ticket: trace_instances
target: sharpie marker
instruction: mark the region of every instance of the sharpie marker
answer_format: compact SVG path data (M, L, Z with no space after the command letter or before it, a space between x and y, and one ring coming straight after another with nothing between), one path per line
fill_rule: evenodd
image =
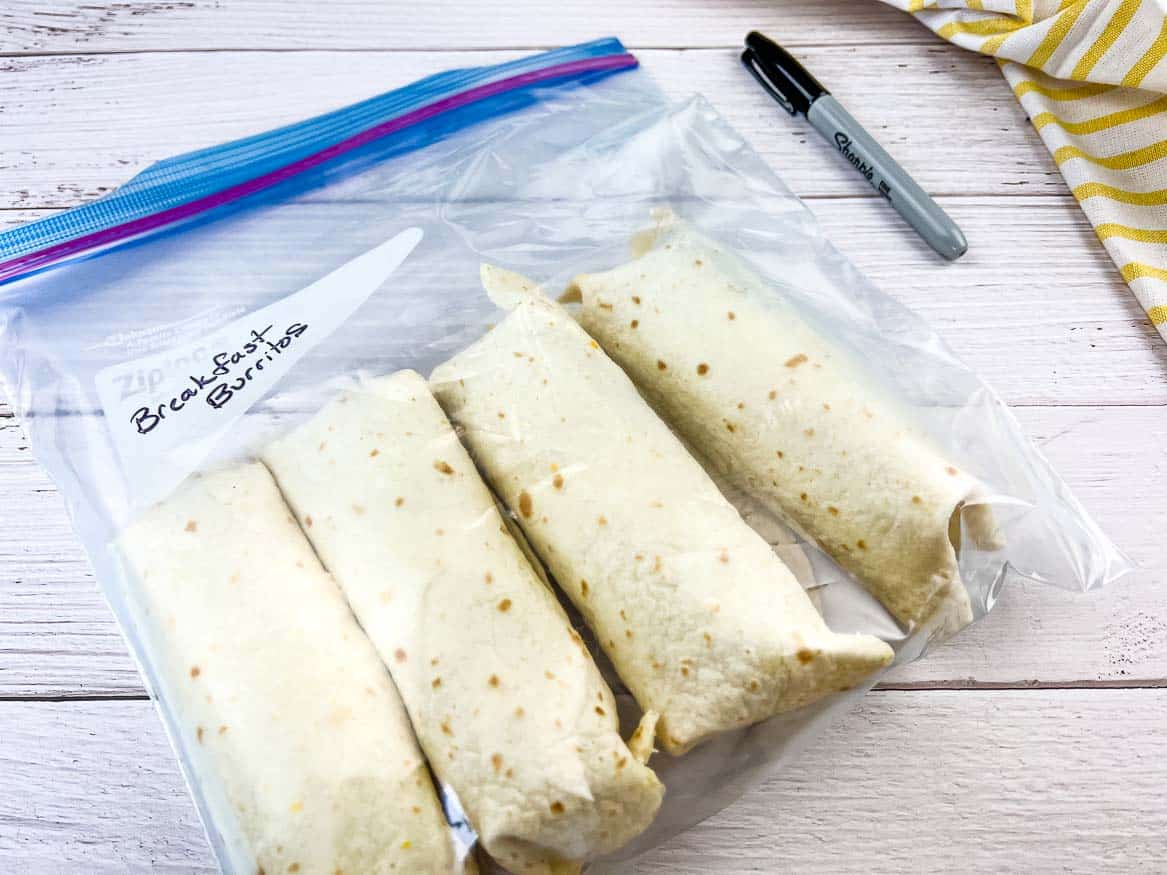
M758 32L750 32L741 61L768 93L792 115L803 113L810 123L897 211L937 253L950 260L958 259L967 249L967 241L958 226L821 84L784 49Z

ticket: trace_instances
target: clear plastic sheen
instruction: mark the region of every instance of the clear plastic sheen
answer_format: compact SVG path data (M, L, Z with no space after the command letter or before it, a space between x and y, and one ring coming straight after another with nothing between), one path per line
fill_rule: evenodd
M3 383L40 459L59 486L106 595L154 691L205 819L208 794L157 674L156 657L140 628L131 582L111 547L119 532L159 495L194 472L252 457L362 378L410 368L426 376L504 318L480 287L479 268L485 261L527 275L556 297L578 274L605 270L630 260L630 238L651 224L651 212L664 207L747 262L769 282L775 296L867 367L867 376L900 400L941 451L978 478L1003 530L1006 547L990 554L968 549L961 557L961 573L978 619L992 607L1002 585L1015 575L1078 591L1105 584L1126 570L1125 560L1103 536L997 398L920 319L871 284L824 238L811 213L700 96L669 106L641 71L582 84L539 87L525 106L448 131L413 150L335 162L301 185L276 189L201 219L0 287ZM95 386L95 375L109 367L169 349L197 349L197 338L301 290L408 229L420 229L420 240L389 278L327 336L313 339L292 367L228 428L179 436L152 463L150 484L133 475L134 460L118 449ZM667 786L663 808L649 830L593 869L607 872L711 814L790 761L869 685L792 713L717 737L678 759L657 753L650 763ZM813 545L805 545L821 610L832 629L877 634L896 646L899 662L921 655L929 642L904 635L890 617ZM223 867L237 869L239 857L212 818L208 828ZM607 668L627 731L640 713ZM149 373L135 378L149 390Z

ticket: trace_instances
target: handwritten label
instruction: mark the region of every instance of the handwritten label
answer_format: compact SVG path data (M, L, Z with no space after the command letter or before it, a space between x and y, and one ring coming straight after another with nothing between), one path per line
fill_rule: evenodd
M194 471L244 413L262 399L305 354L329 337L394 273L422 239L422 230L412 227L295 293L248 313L207 334L153 354L107 367L95 375L98 394L135 503L148 503L163 496Z
M872 183L874 176L874 168L851 148L853 141L851 137L842 131L836 131L834 138L835 142L840 152L865 179Z

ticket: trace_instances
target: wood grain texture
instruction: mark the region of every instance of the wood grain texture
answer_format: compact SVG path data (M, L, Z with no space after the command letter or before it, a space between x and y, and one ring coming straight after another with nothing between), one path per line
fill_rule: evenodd
M1167 583L1167 561L1162 548L1162 523L1167 517L1167 409L1135 406L1104 408L1023 408L1018 411L1023 427L1033 436L1087 508L1142 568L1110 588L1090 594L1074 594L1035 583L1011 587L987 619L919 662L899 669L887 681L895 685L970 687L986 685L1161 684L1167 677L1167 604L1161 594ZM144 690L68 524L59 497L33 460L17 424L0 419L0 472L5 506L13 509L0 527L0 659L0 697L69 697L103 695L142 695Z
M632 47L737 47L750 29L767 30L796 46L841 42L884 43L925 42L936 39L904 14L868 0L737 0L712 5L706 0L657 0L651 3L631 3L620 0L558 0L552 8L543 0L512 0L502 5L476 0L427 0L422 10L414 3L373 3L351 0L266 2L262 0L132 0L114 3L7 0L0 12L0 52L149 51L187 49L391 49L412 51L432 49L487 49L502 46L533 48L559 46L615 33Z
M944 45L910 18L873 0L630 0L370 2L366 0L121 0L117 3L11 0L0 5L0 227L99 196L159 158L324 111L450 66L491 63L526 50L618 34L672 97L701 90L811 206L839 247L889 292L923 314L1008 401L1089 510L1143 568L1106 591L1081 596L1032 585L1012 587L987 619L923 661L901 669L826 735L795 767L634 865L636 873L1003 871L1114 873L1167 871L1167 777L1161 747L1167 716L1167 559L1162 548L1167 496L1167 352L1122 284L1038 139L991 62ZM77 697L139 697L144 692L51 484L33 462L19 427L0 406L0 873L213 872L209 851L150 702L138 700L74 701ZM738 67L735 47L754 26L788 43L964 226L972 249L957 265L942 266L799 121L784 118Z
M517 56L521 52L312 52L236 52L91 55L0 58L0 205L38 208L70 206L106 192L156 160L188 150L259 132L363 99L446 68L490 64ZM941 194L1066 193L1065 184L992 60L933 41L923 45L839 45L808 47L799 55L930 193ZM710 50L649 50L638 53L644 68L672 99L701 92L766 157L798 194L810 196L875 196L852 169L819 140L804 120L787 117L740 66L735 48ZM960 117L991 120L977 124L955 123L953 106L961 106ZM1001 137L1010 143L1008 161L1001 158Z
M800 873L989 872L1084 873L1157 872L1167 866L1167 762L1159 747L1167 715L1166 690L875 692L780 777L768 780L719 815L624 868L638 875L796 871ZM214 871L207 846L151 703L142 701L68 703L0 701L0 870L25 873L190 872Z

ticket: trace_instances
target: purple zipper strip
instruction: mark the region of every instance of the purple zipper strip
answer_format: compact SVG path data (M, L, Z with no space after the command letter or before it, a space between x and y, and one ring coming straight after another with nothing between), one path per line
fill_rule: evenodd
M0 263L0 282L48 265L64 258L121 241L189 218L271 187L339 156L430 118L481 100L544 81L583 73L622 69L637 66L636 57L626 54L568 62L478 86L434 102L382 123L275 170L201 198L146 216L88 234Z

